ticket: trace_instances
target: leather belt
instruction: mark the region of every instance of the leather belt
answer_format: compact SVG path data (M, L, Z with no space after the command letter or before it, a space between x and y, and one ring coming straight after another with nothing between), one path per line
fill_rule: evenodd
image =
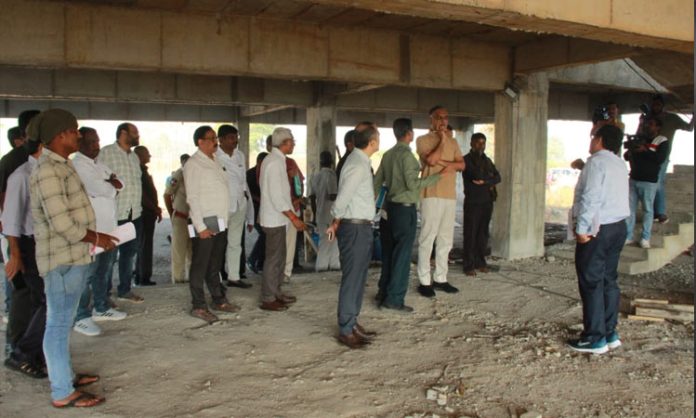
M393 202L389 201L391 202L387 202L387 205L397 206L406 207L412 207L416 205L413 203L409 203Z
M367 224L371 225L372 224L372 220L361 219L347 218L343 218L345 219L341 219L341 223L358 224Z
M186 213L174 210L173 214L176 218L177 217L184 219L188 219L189 215L190 214Z

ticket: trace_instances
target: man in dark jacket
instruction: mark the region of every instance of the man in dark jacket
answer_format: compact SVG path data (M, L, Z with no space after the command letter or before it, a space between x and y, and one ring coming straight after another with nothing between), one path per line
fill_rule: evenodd
M642 248L650 248L651 231L653 222L653 211L655 198L658 188L658 183L661 166L667 159L669 152L669 142L668 138L660 134L663 122L659 117L648 117L644 122L644 131L651 142L639 146L630 148L625 155L630 164L629 198L630 216L627 220L627 237L626 244L632 244L638 203L640 201L643 211L643 220L642 231L639 244Z
M151 156L148 150L145 146L135 146L134 151L140 160L142 189L143 227L143 236L137 257L135 283L140 286L149 286L157 284L151 280L152 274L153 250L153 241L156 222L162 222L162 211L158 204L158 198L156 189L151 175L149 174L147 165L150 161Z
M463 268L466 275L475 276L477 270L483 273L489 272L485 257L488 246L488 230L496 195L495 187L501 180L499 173L490 158L485 155L486 139L485 135L481 133L474 133L471 138L471 150L464 158L466 169L462 172L465 195L464 203L463 258Z

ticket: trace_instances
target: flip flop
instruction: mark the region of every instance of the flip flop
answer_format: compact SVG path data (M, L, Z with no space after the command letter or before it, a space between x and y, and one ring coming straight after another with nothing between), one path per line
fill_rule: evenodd
M63 404L56 403L56 401L52 401L52 406L56 408L81 407L93 407L105 402L105 398L97 396L93 394L85 392L78 392L78 396L68 401L67 403ZM84 402L84 404L80 405L79 402Z
M100 376L96 375L82 374L78 373L73 380L73 387L76 388L83 387L97 382L100 380Z

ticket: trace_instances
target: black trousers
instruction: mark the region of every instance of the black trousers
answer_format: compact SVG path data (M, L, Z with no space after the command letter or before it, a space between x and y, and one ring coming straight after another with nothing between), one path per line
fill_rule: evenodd
M35 254L35 242L33 237L22 235L19 239L19 246L25 271L18 273L11 282L17 291L13 292L12 309L10 315L10 321L9 325L12 330L12 336L11 343L13 347L13 358L22 361L27 361L36 365L41 365L45 364L42 347L46 321L46 304L43 279L39 275Z
M382 268L378 286L381 293L385 297L384 301L394 306L402 306L408 289L412 251L416 235L417 223L417 211L415 205L408 206L392 203L387 203L388 221L380 220L380 236L382 247Z
M227 235L226 231L222 231L208 239L192 238L192 258L189 276L189 285L192 298L192 305L194 309L207 308L204 291L204 283L206 284L214 304L221 304L226 302L220 281L220 267L225 256L227 241Z
M486 267L487 265L485 258L488 246L488 230L492 214L493 206L493 202L476 203L468 202L465 198L464 205L463 247L463 271L469 271Z
M141 218L142 220L142 238L139 243L139 250L137 255L135 283L138 284L145 282L150 281L152 277L153 261L153 241L155 228L157 217L155 213L145 210L143 210Z
M580 295L583 303L583 329L582 338L594 342L609 335L615 330L618 320L618 313L620 294L620 290L617 283L619 258L626 238L626 224L623 220L618 222L601 226L596 237L584 244L576 244L575 257L575 265L578 278Z

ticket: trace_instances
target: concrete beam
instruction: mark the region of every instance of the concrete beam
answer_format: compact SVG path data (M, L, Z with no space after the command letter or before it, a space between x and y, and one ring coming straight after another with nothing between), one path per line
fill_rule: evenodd
M516 47L514 53L514 73L530 73L538 71L560 68L581 64L589 64L598 62L618 59L630 56L640 51L636 48L622 45L614 45L591 40L561 37L553 37L529 43Z
M23 0L0 0L3 12L0 18L0 64L24 66L44 66L59 69L68 68L153 71L164 73L267 77L301 80L329 80L351 83L384 84L451 89L501 90L509 75L510 57L506 47L494 43L412 34L407 35L391 30L329 26L299 21L277 20L243 16L227 16L94 5L74 2ZM437 61L432 59L432 45L440 45ZM223 87L218 95L225 96L227 87Z
M651 92L657 91L664 92L668 91L648 74L636 65L632 63L630 59L620 59L611 61L546 71L546 74L550 82L554 83L573 84L584 87L591 86L600 86L617 89Z
M619 44L691 53L693 48L694 3L689 0L663 0L657 8L653 2L629 0L587 0L580 2L572 2L552 0L518 1L489 0L353 0L349 4L354 8L372 10L392 14L424 17L441 20L474 22L508 29L539 33L548 33L606 42L607 40ZM313 0L314 3L345 6L345 0Z

